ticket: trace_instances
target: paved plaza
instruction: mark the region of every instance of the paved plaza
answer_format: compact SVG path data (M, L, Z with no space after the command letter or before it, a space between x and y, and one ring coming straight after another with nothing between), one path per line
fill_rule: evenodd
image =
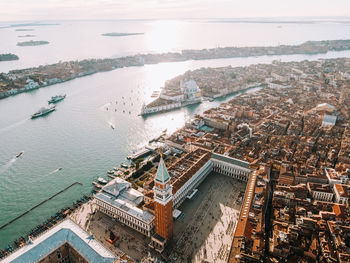
M170 260L174 262L226 262L229 253L237 220L239 216L240 205L236 202L241 192L245 190L245 184L238 181L227 176L214 173L212 173L202 182L198 189L198 193L194 196L192 200L186 200L179 208L185 215L179 220L175 221L174 230L174 243L173 250L170 256Z
M238 201L240 195L245 189L245 183L240 182L228 176L215 173L212 173L199 185L197 194L191 200L187 199L178 209L183 212L179 219L174 222L174 240L172 241L165 254L166 262L226 262L232 241L235 228L241 205ZM144 236L140 233L134 230L98 211L93 212L93 207L89 201L71 215L72 219L104 245L117 255L121 256L125 254L129 256L136 261L140 261L144 257L150 252L159 259L163 258L158 254L154 254L148 246L150 239ZM109 244L106 240L109 236L111 231L119 238L114 245Z

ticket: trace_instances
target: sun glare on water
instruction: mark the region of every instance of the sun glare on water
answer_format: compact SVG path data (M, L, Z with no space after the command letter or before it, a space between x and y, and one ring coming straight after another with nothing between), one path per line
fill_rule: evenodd
M180 31L187 23L182 21L166 20L161 20L154 22L150 23L151 29L146 35L146 44L151 51L158 53L174 51L178 44L180 35Z

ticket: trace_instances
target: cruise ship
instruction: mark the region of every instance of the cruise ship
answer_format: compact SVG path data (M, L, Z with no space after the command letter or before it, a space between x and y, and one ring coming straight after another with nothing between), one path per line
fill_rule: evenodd
M32 119L46 115L55 110L55 106L53 105L49 106L48 106L40 108L38 111L31 116Z
M66 95L67 94L62 94L64 95L60 95L52 96L51 99L47 102L50 104L56 103L64 99L65 99Z

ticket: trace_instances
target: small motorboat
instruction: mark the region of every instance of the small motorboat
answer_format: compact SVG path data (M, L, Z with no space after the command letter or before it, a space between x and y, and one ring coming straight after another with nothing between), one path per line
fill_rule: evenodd
M101 185L96 182L92 182L92 183L97 189L101 189L102 187L102 185Z
M16 158L18 158L25 152L23 151L22 151L16 155Z
M100 177L97 179L99 181L97 182L103 185L108 183L107 182L104 178Z
M111 124L110 126L114 131L115 128L113 124Z
M123 163L119 165L122 167L120 168L125 168L125 169L129 168L129 166Z

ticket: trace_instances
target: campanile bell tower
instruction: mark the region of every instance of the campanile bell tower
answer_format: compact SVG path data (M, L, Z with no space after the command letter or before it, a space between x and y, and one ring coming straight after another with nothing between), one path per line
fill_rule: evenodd
M155 233L165 240L163 241L166 242L173 237L173 202L172 187L170 183L170 177L162 157L161 155L160 161L154 183L154 194L155 216Z

